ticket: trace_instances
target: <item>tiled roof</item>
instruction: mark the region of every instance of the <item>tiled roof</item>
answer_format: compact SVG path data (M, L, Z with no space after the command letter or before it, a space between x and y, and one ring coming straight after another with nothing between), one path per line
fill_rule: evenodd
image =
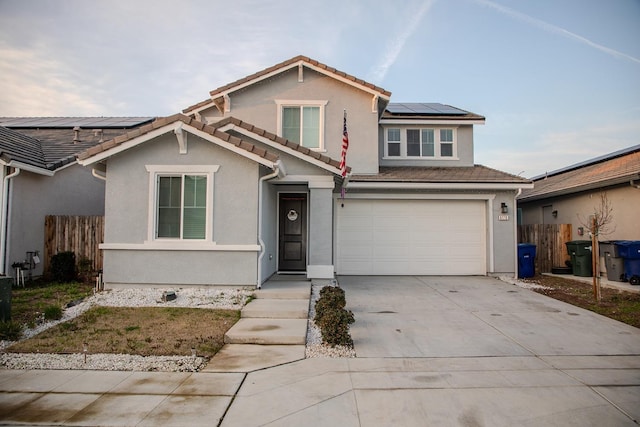
M413 166L379 167L379 173L374 175L352 175L349 182L391 182L414 183L504 183L529 184L531 180L479 165L467 167L417 167Z
M263 158L269 161L274 162L278 160L277 155L244 140L219 130L215 126L208 125L182 114L176 114L174 115L157 119L151 123L129 132L91 148L79 154L78 159L83 160L109 150L137 137L144 135L152 131L179 121L234 145L248 152Z
M137 126L141 123L149 122L152 118L148 117L0 117L0 123L11 129L3 133L3 141L7 141L8 131L15 135L23 135L18 140L14 139L12 145L14 153L21 153L20 161L24 163L53 171L76 160L76 155L106 140L111 139ZM80 129L75 131L76 126Z
M637 146L637 150L624 155L595 163L585 165L546 177L541 177L535 180L533 189L525 190L518 199L522 201L532 200L564 194L568 194L622 182L640 179L640 146Z
M378 92L387 97L391 97L391 92L363 80L305 56L300 55L295 57L230 83L210 91L211 99L204 100L183 110L183 113L188 113L209 103L218 96L221 96L223 93L272 73L280 69L286 69L290 66L299 62L307 63L323 70L331 74L341 77L361 86L366 87L374 91Z
M7 163L11 161L16 161L40 168L46 169L47 167L42 150L40 141L18 132L0 126L0 158Z
M215 123L209 125L218 128L231 124L244 129L257 135L268 139L283 146L311 157L333 167L338 168L340 167L340 162L329 157L281 137L266 131L251 124L232 117L229 117Z

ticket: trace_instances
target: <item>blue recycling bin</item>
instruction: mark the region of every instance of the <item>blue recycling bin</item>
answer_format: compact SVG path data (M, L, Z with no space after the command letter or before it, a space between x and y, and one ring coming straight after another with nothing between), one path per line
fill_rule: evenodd
M618 250L618 254L624 261L624 273L625 279L629 281L630 284L635 285L640 285L640 241L616 241L615 244Z
M528 243L522 243L518 245L518 278L529 278L535 276L535 267L536 245Z

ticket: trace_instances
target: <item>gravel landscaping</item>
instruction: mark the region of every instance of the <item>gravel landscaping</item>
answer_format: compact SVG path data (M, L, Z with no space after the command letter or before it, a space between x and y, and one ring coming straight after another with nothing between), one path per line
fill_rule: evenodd
M59 323L73 319L93 306L148 307L164 306L171 307L192 307L214 309L229 309L240 310L253 293L253 289L227 289L183 288L175 290L177 298L166 302L162 300L163 289L117 289L100 292L64 310L62 319L55 321L47 321L31 329L25 329L22 339L27 339ZM133 371L157 371L190 372L198 371L208 363L206 358L194 356L143 356L123 354L83 354L5 353L4 349L14 343L9 341L0 341L0 366L9 369L79 369ZM312 321L315 314L314 306L322 286L315 284L312 288L312 295L307 334L306 357L355 357L355 352L352 348L337 347L333 348L322 344L321 332Z

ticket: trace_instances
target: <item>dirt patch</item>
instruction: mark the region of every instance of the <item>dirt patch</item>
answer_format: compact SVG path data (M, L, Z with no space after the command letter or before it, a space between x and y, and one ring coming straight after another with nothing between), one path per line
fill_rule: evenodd
M5 350L9 352L44 353L82 353L86 342L87 353L132 354L144 356L191 355L194 348L198 356L211 357L223 346L224 334L239 320L240 312L236 310L166 307L141 307L143 308L98 306L90 309L74 319L57 325L29 339L16 343Z
M640 294L602 287L602 298L600 302L595 302L592 284L582 282L562 277L543 275L538 275L530 279L520 279L524 282L540 285L550 289L531 289L537 292L553 298L600 314L636 327L640 329Z

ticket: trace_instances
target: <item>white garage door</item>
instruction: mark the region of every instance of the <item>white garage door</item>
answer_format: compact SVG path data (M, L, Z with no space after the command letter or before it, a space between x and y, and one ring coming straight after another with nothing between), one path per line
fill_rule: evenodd
M344 207L337 206L337 270L339 274L353 275L486 275L486 224L485 201L471 200L356 200L345 200Z

